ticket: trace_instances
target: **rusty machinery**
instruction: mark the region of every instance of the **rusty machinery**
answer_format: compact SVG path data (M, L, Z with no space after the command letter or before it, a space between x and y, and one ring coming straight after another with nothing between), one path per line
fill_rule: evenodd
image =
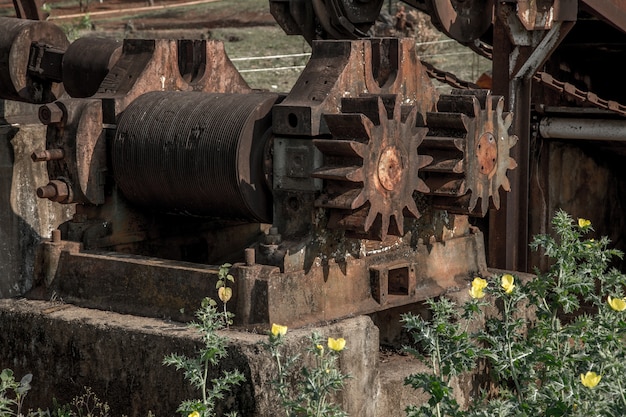
M252 91L231 63L219 41L126 40L122 43L96 38L83 38L69 45L54 24L3 18L2 49L30 50L28 61L16 53L2 66L2 98L40 103L39 120L48 126L45 149L33 149L33 161L47 163L50 181L36 190L38 196L63 204L76 204L76 215L42 245L39 272L42 286L78 303L136 313L181 317L180 307L194 307L203 274L215 272L209 265L227 261L245 261L234 267L239 279L233 307L241 324L273 321L295 325L406 305L460 285L474 273L486 273L483 234L468 222L469 215L481 217L504 203L504 214L490 214L490 257L500 251L514 253L519 245L502 245L502 233L526 233L511 196L523 207L520 195L527 191L528 143L520 144L512 131L525 133L518 119L529 116L526 85L579 16L596 23L594 2L547 1L542 3L436 0L408 3L429 13L438 27L450 36L494 59L495 92L467 88L439 96L428 77L434 72L419 61L413 40L389 38L362 39L380 12L383 1L312 0L270 0L271 11L287 33L304 35L312 44L312 57L289 94ZM506 88L495 69L506 53ZM496 35L507 18L506 49ZM94 283L110 275L109 294ZM145 292L146 278L157 289ZM521 110L514 122L511 109ZM175 275L185 281L177 288Z
M606 161L623 154L622 145L625 92L623 80L616 63L624 53L624 35L626 31L626 8L620 0L510 0L504 1L474 0L402 0L407 4L427 13L436 27L451 38L493 61L493 93L504 97L506 110L516 115L511 130L522 140L510 152L520 168L510 172L511 192L502 196L504 210L493 211L485 224L488 240L488 258L490 266L515 270L528 270L542 259L528 251L529 236L549 230L550 213L558 206L578 215L584 215L601 207L605 214L596 214L595 223L616 242L623 242L623 233L614 231L622 225L618 215L608 213L620 211L618 207L610 208L601 197L594 205L581 197L573 198L562 192L548 192L558 175L546 160L551 158L552 148L576 138L587 149L584 153L593 159ZM383 0L357 1L343 0L270 0L271 12L287 33L302 35L309 41L339 37L349 39L361 37L374 22L379 11L388 4ZM429 74L443 81L463 86L453 75L429 67ZM619 160L607 168L616 182L622 183ZM582 180L572 188L590 188ZM595 155L601 149L608 151L605 155ZM611 192L621 193L621 185ZM558 141L543 141L550 138Z

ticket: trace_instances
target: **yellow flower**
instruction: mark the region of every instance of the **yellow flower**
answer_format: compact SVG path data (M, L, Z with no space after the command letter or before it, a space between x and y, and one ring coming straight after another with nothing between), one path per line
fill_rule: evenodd
M194 411L187 416L189 417L200 417L200 413L198 411Z
M591 221L583 218L579 218L578 220L578 224L580 228L585 228L590 226L591 225Z
M626 310L626 300L621 298L613 298L609 295L607 299L609 305L613 310L621 312L622 311Z
M280 325L273 323L275 324L272 324L271 332L273 336L284 336L286 333L289 327Z
M324 346L320 344L317 344L316 347L317 350L319 351L320 355L323 354L324 350Z
M507 294L511 294L512 293L514 288L515 288L514 282L514 278L512 275L508 274L504 274L501 279L501 285Z
M226 303L231 299L232 295L232 288L228 287L220 287L218 290L218 295L220 299L223 303Z
M597 386L601 379L601 375L598 375L594 372L589 371L585 374L580 375L581 379L581 383L586 387L591 388L595 388L593 387Z
M344 338L340 338L336 339L329 337L328 340L328 347L332 350L338 352L342 351L345 348L346 342Z
M484 294L483 290L487 287L488 284L486 280L479 277L475 277L472 283L472 287L469 291L470 296L473 298L478 299L483 298L485 294Z

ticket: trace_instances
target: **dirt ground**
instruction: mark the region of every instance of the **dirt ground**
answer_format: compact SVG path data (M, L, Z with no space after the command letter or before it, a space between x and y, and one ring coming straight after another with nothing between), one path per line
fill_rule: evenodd
M148 0L92 0L87 3L86 10L90 19L101 30L114 30L123 29L130 19L135 25L155 30L185 28L193 29L204 28L242 27L275 25L275 21L269 12L269 7L261 8L257 7L250 11L248 5L241 8L226 6L233 5L231 1L203 1L181 0L177 1L161 0L154 0L154 7L148 7ZM53 1L46 2L51 8L49 20L58 23L70 23L74 20L79 20L82 12L79 7L79 1ZM2 0L0 6L5 15L14 15L12 1ZM188 6L180 6L188 3Z

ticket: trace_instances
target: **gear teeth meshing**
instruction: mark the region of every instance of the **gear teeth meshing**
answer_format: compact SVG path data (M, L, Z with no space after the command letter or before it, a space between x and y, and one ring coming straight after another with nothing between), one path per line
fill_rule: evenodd
M503 112L504 100L501 96L492 96L488 90L453 90L451 94L441 96L437 104L437 112L427 113L427 123L429 131L420 148L420 153L433 156L433 163L421 170L433 198L434 206L454 213L484 216L488 212L490 197L496 209L500 207L499 188L510 191L510 184L506 175L507 171L515 168L517 164L510 156L510 149L517 143L517 137L508 133L512 120L512 114Z
M420 169L432 162L432 158L418 154L418 149L428 129L417 126L417 107L400 105L395 94L354 98L342 100L342 113L325 115L325 120L333 139L314 139L314 144L324 155L325 165L313 172L312 177L325 179L324 191L316 202L316 206L330 210L329 227L345 229L349 236L383 240L389 235L404 236L404 217L420 217L413 195L415 192L426 193L430 190L417 174Z

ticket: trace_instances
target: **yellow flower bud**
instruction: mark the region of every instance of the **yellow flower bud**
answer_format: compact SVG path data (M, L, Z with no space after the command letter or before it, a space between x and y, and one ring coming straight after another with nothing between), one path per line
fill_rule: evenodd
M342 351L345 348L346 342L344 338L340 338L336 339L328 337L328 347L332 350L338 352Z
M287 333L288 327L277 324L273 323L275 324L272 324L271 332L273 336L283 336Z
M579 218L578 220L578 224L580 228L585 228L590 226L591 225L591 221L583 218Z
M502 287L505 291L505 293L510 294L512 293L514 288L515 288L514 282L514 278L512 275L508 274L504 274L501 279L501 285Z
M231 299L232 295L232 288L228 287L220 287L218 290L218 295L220 299L223 303L226 303Z
M580 374L581 382L584 386L589 388L593 388L598 385L601 379L601 375L596 374L595 372L589 371L585 374Z
M198 411L194 411L187 416L189 417L200 417L200 413Z
M621 298L613 298L610 296L608 296L607 301L610 307L614 310L620 312L626 310L626 300Z
M484 297L484 295L485 295L483 291L488 285L487 281L486 280L476 276L472 282L471 290L470 288L469 292L470 296L475 299L479 299Z

